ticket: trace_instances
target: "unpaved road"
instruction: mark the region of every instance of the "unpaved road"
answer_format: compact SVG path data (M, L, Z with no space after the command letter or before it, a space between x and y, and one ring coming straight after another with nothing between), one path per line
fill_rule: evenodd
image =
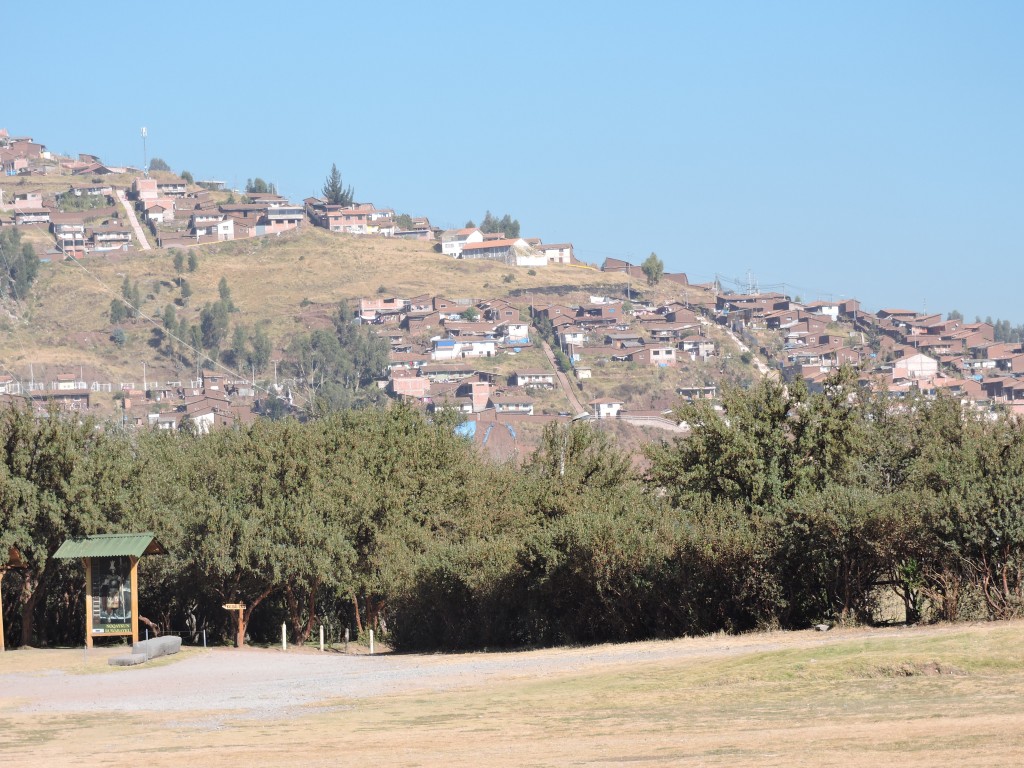
M132 668L108 668L105 658L125 652L123 648L94 649L87 657L83 650L30 650L9 652L0 656L0 706L11 706L23 712L111 712L224 710L281 716L284 712L331 700L364 699L404 693L446 691L510 679L543 679L551 676L584 673L664 661L749 655L782 648L817 647L860 637L864 639L936 632L942 629L919 629L776 633L499 653L347 655L334 651L261 649L189 649L181 656Z
M141 226L136 216L134 209L131 204L127 199L124 190L119 190L116 190L117 198L122 205L127 215L129 222L135 233L141 250L150 250L151 247Z
M545 354L554 371L560 387L568 402L574 416L580 414L589 412L580 401L577 396L573 385L570 381L565 373L560 370L552 350L547 341L538 337L538 339Z

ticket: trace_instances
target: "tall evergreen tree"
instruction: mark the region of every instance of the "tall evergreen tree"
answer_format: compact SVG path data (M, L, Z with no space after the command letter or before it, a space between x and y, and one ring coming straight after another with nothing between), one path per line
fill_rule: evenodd
M322 194L327 203L334 205L351 205L354 200L354 192L350 185L347 189L343 183L341 173L337 168L336 164L332 164L331 172L326 179L322 189Z

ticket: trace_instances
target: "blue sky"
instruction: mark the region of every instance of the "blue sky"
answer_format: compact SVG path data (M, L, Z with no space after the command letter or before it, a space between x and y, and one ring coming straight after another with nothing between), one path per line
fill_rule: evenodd
M489 210L519 218L525 235L575 243L579 257L598 263L607 255L641 262L651 251L695 281L753 275L763 288L781 285L806 299L857 296L868 308L901 307L997 316L1024 323L1024 309L1011 286L1024 284L1024 4L1018 2L702 3L405 3L378 5L276 3L66 4L44 22L37 7L18 3L4 10L4 27L28 32L4 36L8 83L0 100L0 127L32 135L58 152L96 152L108 162L142 164L141 125L149 128L148 151L179 170L240 185L259 175L295 200L317 193L333 161L361 199L457 227Z

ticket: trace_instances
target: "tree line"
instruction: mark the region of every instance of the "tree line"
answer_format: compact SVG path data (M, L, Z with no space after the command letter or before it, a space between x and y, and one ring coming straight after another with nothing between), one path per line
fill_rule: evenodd
M519 465L491 463L454 431L458 418L442 412L431 420L405 405L332 412L312 421L265 420L203 436L155 431L127 432L53 414L46 420L15 408L0 412L0 552L17 545L31 568L4 578L5 621L11 644L79 643L84 625L81 567L49 558L65 537L113 531L153 531L171 554L142 559L140 610L158 628L227 641L233 631L223 602L245 602L247 632L254 641L273 642L285 621L299 643L321 622L331 631L377 629L401 649L452 649L627 640L763 628L802 628L820 622L879 622L899 606L900 621L997 619L1021 615L1024 604L1024 427L1014 418L978 418L951 398L893 400L864 392L845 370L828 379L821 393L769 381L723 394L724 415L705 402L682 405L677 413L691 428L689 437L650 445L642 470L602 431L582 422L547 425L536 451Z

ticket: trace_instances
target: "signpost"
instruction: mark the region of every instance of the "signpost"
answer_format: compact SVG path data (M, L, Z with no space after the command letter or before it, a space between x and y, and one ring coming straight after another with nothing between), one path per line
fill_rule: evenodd
M223 609L231 611L237 611L236 620L236 647L240 648L244 646L243 614L246 607L244 603L228 603L221 605Z

